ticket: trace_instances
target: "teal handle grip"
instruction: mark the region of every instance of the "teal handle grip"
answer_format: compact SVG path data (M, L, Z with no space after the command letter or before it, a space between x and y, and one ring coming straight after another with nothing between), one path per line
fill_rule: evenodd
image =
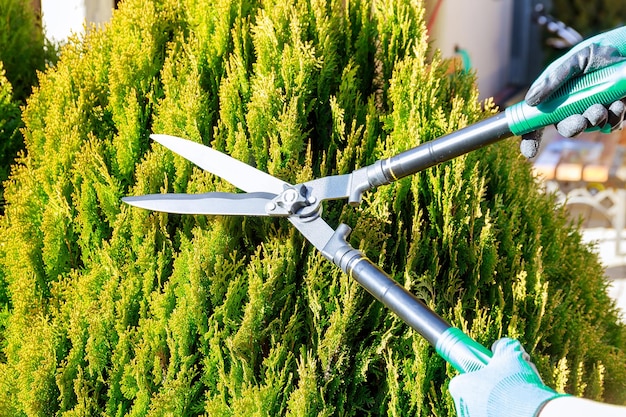
M581 114L590 106L597 103L608 105L626 96L626 60L585 75L574 78L559 89L545 102L535 107L529 106L523 101L509 107L505 111L510 130L514 134L519 136L549 125L557 123L569 116L576 114Z
M449 327L439 338L435 346L437 353L449 363L458 371L462 373L466 373L476 371L481 369L488 364L492 356L492 352L474 340L459 329L454 327Z

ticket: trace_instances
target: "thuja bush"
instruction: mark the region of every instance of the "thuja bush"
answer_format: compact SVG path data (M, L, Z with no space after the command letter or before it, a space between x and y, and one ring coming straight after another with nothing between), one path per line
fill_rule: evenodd
M441 360L427 343L326 260L284 220L171 215L132 208L121 203L120 197L145 193L235 191L233 187L147 139L151 132L179 135L212 146L293 184L323 175L345 173L476 121L495 111L489 103L479 104L471 73L446 74L447 64L429 52L421 4L411 0L358 1L126 0L108 26L66 46L58 66L43 76L24 113L27 150L13 169L6 191L8 204L0 225L1 272L11 302L0 369L0 414L5 415L341 415L455 415L447 384L455 371ZM333 226L343 221L355 228L350 241L447 319L487 345L505 334L522 340L548 384L570 393L613 402L626 402L626 333L608 296L601 266L553 200L540 192L513 139L468 155L367 194L359 208L329 204L324 215Z
M20 110L17 102L13 100L12 91L12 86L6 78L2 62L0 60L0 160L7 160L12 151L12 145L16 142L15 138L19 135L19 128L22 124ZM9 302L5 281L0 279L0 346L3 346L4 336L2 330L4 327L8 316ZM8 167L0 166L0 179L6 179L8 176ZM3 205L4 200L2 194L0 191L0 209Z
M22 125L19 102L14 99L12 85L6 77L3 63L0 60L0 180L7 180L10 167L16 156L22 142L19 130ZM0 204L3 202L0 191Z
M43 71L47 65L56 62L57 47L47 40L43 33L40 19L28 0L0 0L0 59L4 64L6 76L13 86L15 99L22 102L28 97L32 88L37 82L37 71Z
M31 91L32 87L37 84L37 72L45 69L48 64L55 64L57 48L47 40L43 33L40 21L29 1L23 0L0 0L0 183L7 179L10 167L18 153L24 146L23 139L19 131L21 127L20 106L24 104ZM0 212L4 203L0 186Z

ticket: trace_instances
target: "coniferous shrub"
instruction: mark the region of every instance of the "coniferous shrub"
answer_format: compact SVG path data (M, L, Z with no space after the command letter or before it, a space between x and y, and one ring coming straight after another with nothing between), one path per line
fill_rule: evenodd
M23 103L30 93L32 88L37 82L37 71L43 71L47 65L56 62L56 46L46 39L42 30L40 19L28 0L0 0L0 59L4 64L7 78L13 86L15 99Z
M20 134L18 130L21 125L20 110L18 104L12 99L12 86L6 78L2 62L0 60L0 160L8 160L7 155L12 152L11 145L16 142L15 137ZM9 311L9 300L6 287L6 282L0 278L0 333L0 346L3 346L4 336L3 331ZM0 179L8 177L8 167L0 166ZM0 208L3 200L0 192Z
M22 143L19 130L22 125L19 103L13 97L13 92L12 85L6 77L2 61L0 61L0 162L0 180L4 180L8 178L9 169L17 154L20 144ZM0 198L0 202L4 199Z
M446 63L429 53L421 3L409 0L360 1L126 0L107 27L67 44L57 67L46 73L24 112L26 151L14 168L6 189L7 207L0 225L0 268L11 301L0 373L0 415L9 415L367 415L454 415L454 407L446 386L454 371L438 357L430 346L326 260L284 220L170 215L131 208L120 203L121 196L160 192L234 191L232 187L147 139L150 132L178 135L208 144L287 181L300 182L322 175L345 173L474 122L495 111L489 103L479 104L471 73L446 74ZM542 194L512 140L474 153L369 193L357 209L329 203L324 215L334 227L341 221L354 227L351 241L439 313L486 345L505 335L519 338L531 353L545 381L560 390L614 402L626 402L626 331L607 293L601 265L551 198Z
M0 0L0 183L7 179L10 167L18 153L24 146L22 137L19 131L21 127L20 105L24 104L33 86L37 85L37 72L45 69L47 64L54 64L56 60L56 47L45 39L38 17L35 13L29 1L21 0ZM0 211L4 203L0 186Z

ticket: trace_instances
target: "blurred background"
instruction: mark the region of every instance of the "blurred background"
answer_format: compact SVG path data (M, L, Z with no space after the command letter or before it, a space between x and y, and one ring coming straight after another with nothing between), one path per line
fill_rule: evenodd
M57 42L61 42L67 39L71 33L82 33L85 22L100 24L106 22L111 18L113 9L117 7L119 0L33 0L34 7L40 10L43 17L43 21L47 37L51 40Z
M475 72L481 99L492 98L502 108L521 100L526 89L548 63L582 40L596 34L622 25L626 16L626 0L424 0L426 11L425 19L433 47L463 70ZM531 162L548 190L557 193L559 201L569 209L573 220L582 222L585 240L594 243L607 271L609 290L621 308L626 312L626 244L622 241L626 212L626 137L619 132L611 135L609 140L603 135L591 134L574 141L559 136L553 128L545 132L540 154ZM62 45L73 34L81 34L92 24L101 25L108 21L118 4L118 0L25 0L35 11L40 20L46 39L53 45Z

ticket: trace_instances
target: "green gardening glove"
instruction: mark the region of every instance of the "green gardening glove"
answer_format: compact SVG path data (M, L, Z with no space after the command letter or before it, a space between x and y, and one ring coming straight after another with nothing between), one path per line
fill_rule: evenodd
M530 106L538 106L560 87L573 77L584 75L626 59L626 26L598 35L582 42L574 47L566 54L549 65L531 86L525 97L526 104ZM568 117L555 126L563 137L573 137L592 127L599 127L606 131L614 129L620 126L626 112L626 105L623 101L619 100L606 106L599 104L590 106L585 112ZM533 157L537 152L541 138L541 132L532 132L522 137L521 150L526 157Z
M552 399L563 396L550 388L544 385L534 365L529 361L529 356L517 340L504 338L497 341L492 348L493 356L488 365L480 370L460 375L453 378L449 385L449 390L454 400L457 411L459 417L535 417L544 405Z

